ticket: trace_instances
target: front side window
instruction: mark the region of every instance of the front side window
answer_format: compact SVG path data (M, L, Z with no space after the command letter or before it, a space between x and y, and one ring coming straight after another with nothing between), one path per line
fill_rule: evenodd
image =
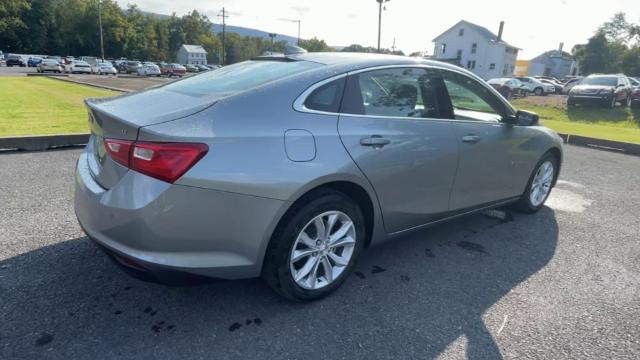
M431 118L439 118L443 109L438 97L438 92L444 89L442 78L430 70L419 68L392 68L366 72L350 76L347 82L345 94L342 104L341 112L347 114L392 117Z
M437 70L441 73L447 91L451 100L454 111L455 119L486 121L496 121L507 115L508 110L498 97L485 86L476 80L468 76L455 72L444 70Z

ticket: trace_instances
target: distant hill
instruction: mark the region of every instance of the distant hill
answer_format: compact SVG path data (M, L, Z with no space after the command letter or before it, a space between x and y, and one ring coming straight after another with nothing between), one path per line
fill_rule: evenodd
M226 25L226 32L234 32L239 34L243 36L247 36L258 37L269 39L268 32L256 29L237 26L230 25ZM274 41L286 41L290 45L297 45L297 38L295 37L281 34L277 34ZM222 24L213 24L212 28L215 33L218 33L222 32Z

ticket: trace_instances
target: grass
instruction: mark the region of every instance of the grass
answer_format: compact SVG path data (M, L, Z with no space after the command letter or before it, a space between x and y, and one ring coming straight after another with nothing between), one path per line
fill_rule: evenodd
M14 136L85 133L89 131L87 121L87 111L83 103L84 99L94 97L106 97L118 95L119 93L42 77L0 77L0 136Z
M632 143L640 144L640 111L628 109L627 107L618 107L611 109L592 107L582 107L566 109L562 106L533 104L526 99L513 100L514 106L519 109L536 112L544 125L560 133L575 135Z

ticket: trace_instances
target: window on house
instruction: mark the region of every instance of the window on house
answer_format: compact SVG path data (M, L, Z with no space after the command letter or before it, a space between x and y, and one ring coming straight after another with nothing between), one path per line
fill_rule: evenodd
M507 64L505 64L503 70L503 75L507 75L508 73L509 65Z
M489 66L489 70L495 70L496 66L496 65L495 63L491 63Z
M441 54L444 55L446 54L446 43L443 43L441 46Z
M462 50L457 50L457 53L456 58L459 59L462 57Z
M462 29L459 29L459 36L464 36L464 28L460 28Z
M473 43L472 45L471 52L472 54L476 54L477 50L477 43Z
M476 61L474 60L469 60L467 63L467 68L471 70L475 69L476 63Z

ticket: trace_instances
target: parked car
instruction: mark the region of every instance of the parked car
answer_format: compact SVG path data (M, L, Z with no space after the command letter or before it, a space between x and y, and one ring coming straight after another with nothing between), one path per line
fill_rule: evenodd
M62 66L61 66L59 62L53 59L44 59L38 64L37 68L37 72L41 73L48 72L60 73L64 70Z
M44 59L54 60L58 62L59 64L63 64L63 58L60 56L46 56L46 58Z
M532 77L514 77L523 83L529 92L538 96L543 96L555 92L555 86L548 84L543 83L539 80Z
M7 57L6 62L6 66L9 67L17 66L24 67L27 65L23 57L19 55L13 54L9 54Z
M485 209L510 204L525 214L541 210L557 179L562 160L562 140L556 133L540 125L536 114L517 110L479 77L454 65L399 56L360 54L300 53L280 59L267 58L242 62L145 91L108 99L88 100L90 138L77 163L75 182L75 211L82 228L120 264L141 275L162 280L171 274L184 273L230 279L261 276L284 297L297 300L316 300L336 290L351 273L364 248L399 233Z
M152 63L143 63L142 66L138 68L137 73L138 75L143 76L161 76L161 72L159 67L156 64Z
M197 67L199 71L207 71L211 70L211 68L205 65L201 64L196 64L198 65L194 65Z
M186 69L183 65L172 63L174 64L164 64L164 66L160 68L161 70L162 75L165 75L170 77L175 76L181 77L185 75L186 73Z
M187 72L199 72L199 68L194 65L190 64L185 64L184 67L186 68Z
M568 94L572 88L579 84L582 79L583 78L571 78L573 79L569 79L564 85L562 93L564 94Z
M640 109L640 87L636 87L633 91L631 97L630 107L633 109Z
M43 59L40 57L29 57L28 61L27 62L27 67L36 67L41 63Z
M543 78L538 80L544 84L550 85L554 87L554 93L557 94L561 94L563 90L564 87L565 86L557 82L547 79L545 79Z
M72 60L69 64L65 65L65 72L74 74L77 73L82 73L91 74L92 70L91 65L90 66L87 62L80 60Z
M113 64L107 61L103 62L101 62L97 64L96 71L93 72L96 73L100 75L117 75L117 71Z
M128 74L137 74L139 69L142 65L143 64L139 61L128 61L124 63L123 62L124 68L124 72Z
M633 91L633 87L626 76L621 74L617 74L605 75L598 74L592 75L585 78L569 92L569 96L567 102L567 106L574 106L580 104L597 104L611 108L614 108L618 102L628 107L631 103L631 96Z
M487 83L497 90L497 91L507 99L511 99L513 97L524 97L528 96L528 90L526 86L518 80L514 78L495 78L487 81Z

